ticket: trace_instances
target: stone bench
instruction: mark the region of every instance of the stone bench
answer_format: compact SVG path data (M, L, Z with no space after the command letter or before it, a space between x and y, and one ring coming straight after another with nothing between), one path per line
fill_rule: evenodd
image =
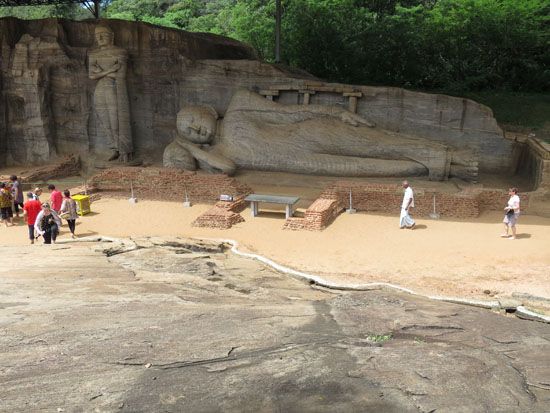
M253 217L256 217L258 214L258 204L262 202L278 204L286 204L285 214L287 219L293 215L293 206L297 203L300 198L299 197L283 196L275 195L255 194L251 194L245 197L245 201L249 201L251 206L251 212Z

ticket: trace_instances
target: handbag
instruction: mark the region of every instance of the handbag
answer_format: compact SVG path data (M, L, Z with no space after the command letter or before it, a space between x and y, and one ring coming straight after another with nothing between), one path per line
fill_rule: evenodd
M66 212L62 213L58 216L62 219L68 220L71 219L71 215L70 212Z
M515 212L514 209L511 209L507 211L506 214L507 217L511 217L513 216Z

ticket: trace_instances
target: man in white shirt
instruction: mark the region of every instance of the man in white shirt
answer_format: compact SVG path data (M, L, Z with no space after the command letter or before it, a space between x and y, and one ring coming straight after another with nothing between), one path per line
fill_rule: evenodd
M415 225L415 221L412 218L409 213L409 208L414 208L414 194L412 189L409 185L408 181L404 180L402 185L405 190L404 192L404 196L401 209L400 220L400 227L401 229L405 228L414 229Z

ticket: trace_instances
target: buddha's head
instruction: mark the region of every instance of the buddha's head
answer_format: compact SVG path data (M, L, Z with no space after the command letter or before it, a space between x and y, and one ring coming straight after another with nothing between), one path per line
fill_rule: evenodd
M97 43L99 47L109 46L114 44L114 34L112 30L107 26L98 25L95 29L95 38Z
M215 134L216 130L216 123L218 116L215 110L210 106L189 106L179 111L177 118L177 127L179 134L183 136L188 140L194 143L201 144L210 143Z

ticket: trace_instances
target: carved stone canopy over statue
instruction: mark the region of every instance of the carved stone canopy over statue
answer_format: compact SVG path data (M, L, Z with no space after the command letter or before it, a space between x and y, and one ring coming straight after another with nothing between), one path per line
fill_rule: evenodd
M131 160L133 153L133 147L130 123L130 112L128 94L126 84L126 78L128 54L126 50L114 45L114 35L111 29L105 26L96 26L95 35L98 47L89 53L89 78L97 81L94 93L94 106L99 124L99 133L102 133L112 152L109 160L118 159L123 162L127 162Z
M388 177L393 176L416 176L427 175L434 180L445 180L456 171L461 177L474 179L477 174L477 162L470 160L474 157L466 152L458 153L445 145L424 139L411 137L378 129L358 115L336 107L313 105L283 105L268 100L255 93L243 90L233 95L217 137L215 131L217 114L212 108L203 106L192 106L184 108L178 115L178 136L164 151L164 165L192 170L196 169L198 163L201 168L232 174L239 168L256 170L289 172L319 175Z

